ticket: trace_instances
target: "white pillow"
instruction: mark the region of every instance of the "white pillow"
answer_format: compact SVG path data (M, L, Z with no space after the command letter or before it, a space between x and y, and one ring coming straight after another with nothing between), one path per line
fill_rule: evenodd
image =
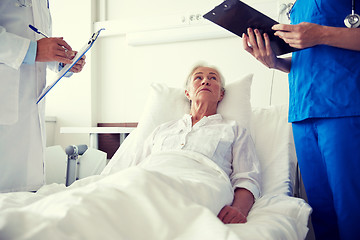
M250 100L251 96L251 87L253 76L253 74L249 74L234 82L232 82L225 86L226 91L225 96L218 106L218 112L226 119L232 120L236 120L240 125L248 129L250 125L252 109Z
M181 118L185 113L190 113L190 105L188 100L185 95L185 89L181 88L174 88L168 87L164 84L156 83L151 84L151 91L145 109L139 122L138 129L141 129L143 135L146 136L150 134L153 129L162 123ZM249 125L251 117L251 109L250 96L253 74L250 74L242 78L225 86L226 91L225 96L218 106L218 111L225 119L236 120L241 125L249 129Z
M103 174L115 171L127 167L131 164L131 153L142 147L145 140L156 127L161 124L169 121L179 119L186 113L190 113L190 106L189 101L185 95L185 89L181 88L172 88L160 83L153 83L150 89L150 93L144 109L144 111L139 121L137 129L129 135L120 147L111 160L109 165L104 169ZM225 96L218 106L218 112L226 119L235 120L242 126L249 129L250 123L252 108L251 110L250 96L253 74L249 74L236 81L232 82L225 86L226 91Z
M271 194L283 194L292 195L294 192L296 174L297 162L295 150L295 145L293 139L291 122L289 124L287 120L288 112L288 105L278 105L259 108L253 108L252 113L252 119L250 124L252 136L260 163L262 172L262 195Z

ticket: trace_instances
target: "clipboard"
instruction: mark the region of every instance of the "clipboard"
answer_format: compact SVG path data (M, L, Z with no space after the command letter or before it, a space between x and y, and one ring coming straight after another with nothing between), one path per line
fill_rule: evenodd
M247 28L258 29L261 34L266 33L268 34L270 40L270 44L276 56L277 56L292 52L298 49L291 47L280 38L274 35L275 31L270 28L274 25L279 23L278 22L253 8L241 1L237 0L225 0L224 2L217 6L212 10L205 14L203 17L220 26L237 35L241 37L243 33L247 34Z
M41 95L38 98L36 104L38 104L45 96L60 80L83 56L92 46L97 39L99 35L102 30L106 30L103 28L101 28L101 29L94 33L92 35L88 42L83 46L73 59L73 62L70 64L66 64L61 71L58 72L56 76L54 81L43 90Z

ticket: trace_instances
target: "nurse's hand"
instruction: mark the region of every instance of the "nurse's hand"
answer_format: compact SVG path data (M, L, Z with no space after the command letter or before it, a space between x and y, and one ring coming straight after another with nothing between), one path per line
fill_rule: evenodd
M69 64L73 61L70 60L74 57L74 52L73 52L71 47L62 39L64 38L43 38L37 41L37 50L36 61L41 62L50 62L55 61L60 62L65 64Z
M269 68L279 70L284 72L289 73L291 68L291 57L287 58L278 58L274 53L272 49L270 44L270 40L268 34L264 33L262 37L261 33L256 29L254 30L248 27L248 35L244 34L242 35L243 43L243 48L253 56L259 61Z
M263 36L263 38L260 32L256 29L254 30L250 28L249 27L247 32L248 34L249 35L243 34L242 38L243 40L243 48L253 56L259 61L269 68L275 68L276 66L277 58L273 52L273 51L270 45L270 40L267 34L265 32Z
M81 59L70 69L70 72L72 72L76 73L81 72L83 68L86 63L85 61L86 57L84 54ZM77 53L77 52L73 52L75 53L74 57Z
M312 47L321 43L321 40L323 36L323 26L312 23L304 22L295 25L283 24L276 24L271 28L276 31L274 35L279 37L291 46L296 48L301 49Z

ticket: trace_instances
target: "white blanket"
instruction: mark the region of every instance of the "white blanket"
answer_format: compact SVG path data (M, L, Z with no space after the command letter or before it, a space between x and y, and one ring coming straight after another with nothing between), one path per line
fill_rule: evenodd
M217 219L215 212L233 196L229 192L227 179L223 172L206 159L198 156L192 157L187 154L183 156L177 153L169 155L163 154L143 162L141 167L117 171L129 165L129 154L137 145L132 142L136 135L131 134L119 149L118 154L122 156L117 162L113 159L107 167L107 172L114 174L91 177L77 181L68 188L62 185L49 185L42 188L36 193L18 193L0 194L0 240L15 239L68 239L72 240L111 239L141 240L182 239L190 240L195 239L220 240L224 239L267 240L293 240L304 239L308 231L307 222L312 208L301 199L291 197L295 178L293 174L296 161L290 126L286 123L287 107L255 110L252 122L254 126L252 134L261 164L263 175L263 196L257 200L249 214L247 223L224 225Z
M198 154L173 152L155 155L141 166L134 167L106 176L96 176L83 179L66 188L61 185L49 185L42 188L36 193L9 193L0 195L0 239L87 239L157 239L238 239L237 235L226 225L219 220L216 215L223 205L230 203L233 197L232 189L228 178L214 163Z

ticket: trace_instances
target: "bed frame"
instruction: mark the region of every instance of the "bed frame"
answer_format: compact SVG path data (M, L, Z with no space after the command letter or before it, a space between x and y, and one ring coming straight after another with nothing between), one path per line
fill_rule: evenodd
M124 139L130 134L126 132L125 133L109 134L99 134L98 137L98 149L102 151L107 153L107 159L111 159L114 154L119 147L123 139ZM137 127L138 123L136 122L131 122L129 123L99 123L98 122L97 127ZM119 136L122 135L122 137Z

